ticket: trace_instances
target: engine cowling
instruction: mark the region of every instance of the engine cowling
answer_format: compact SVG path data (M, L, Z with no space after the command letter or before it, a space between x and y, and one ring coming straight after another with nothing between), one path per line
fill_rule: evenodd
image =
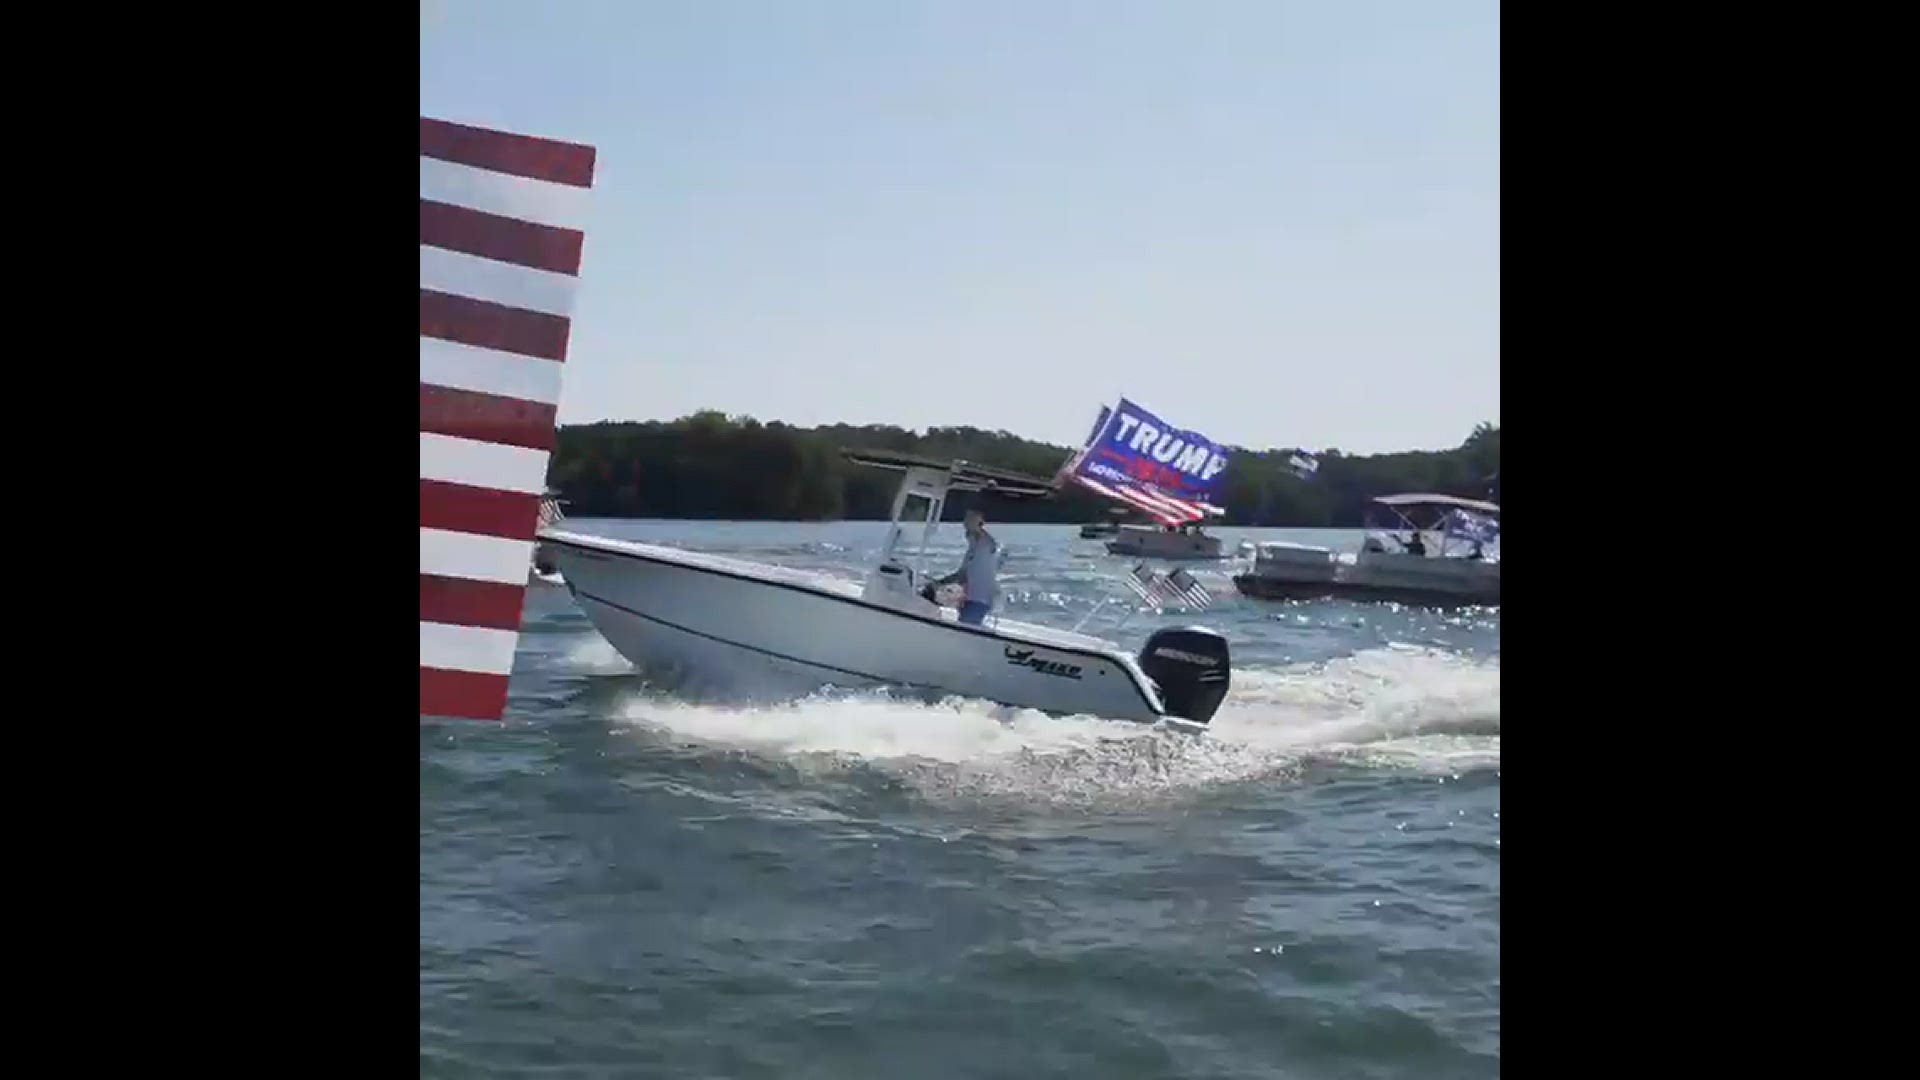
M1221 704L1229 688L1231 667L1229 646L1224 636L1201 626L1159 629L1149 637L1138 657L1139 667L1158 687L1167 714L1201 724L1208 723Z

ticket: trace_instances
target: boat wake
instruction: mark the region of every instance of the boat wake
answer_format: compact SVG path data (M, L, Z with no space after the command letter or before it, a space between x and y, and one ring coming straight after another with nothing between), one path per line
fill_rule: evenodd
M1236 672L1234 691L1203 737L1123 721L1059 718L972 701L912 702L877 694L822 694L779 704L736 706L701 704L648 691L623 698L614 707L616 721L648 735L700 750L747 754L779 767L852 780L873 777L923 797L1053 804L1135 802L1193 798L1230 785L1295 779L1316 768L1344 766L1442 775L1499 766L1499 660L1470 660L1442 652L1390 646L1333 662L1284 670Z

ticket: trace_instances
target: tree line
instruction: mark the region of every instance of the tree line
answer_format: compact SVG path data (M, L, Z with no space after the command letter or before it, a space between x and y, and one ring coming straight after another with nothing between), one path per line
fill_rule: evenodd
M799 427L708 411L671 421L605 422L560 427L549 469L549 483L576 516L757 520L886 519L898 474L849 464L839 454L843 447L898 450L942 458L960 459L1049 478L1070 454L1069 448L970 427L935 427L921 433L886 425ZM1310 479L1300 479L1287 465L1296 448L1234 449L1221 490L1230 526L1358 527L1368 499L1397 492L1431 492L1497 500L1499 428L1482 422L1457 448L1350 456L1335 450L1318 451L1319 471ZM1114 505L1076 486L1046 500L1009 501L992 506L994 520L1014 522L1078 522L1107 517ZM957 498L946 516L957 517L965 502Z

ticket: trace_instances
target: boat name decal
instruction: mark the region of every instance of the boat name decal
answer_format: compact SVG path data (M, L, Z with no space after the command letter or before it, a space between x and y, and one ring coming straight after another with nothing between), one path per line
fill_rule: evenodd
M1017 649L1008 645L1003 651L1009 665L1028 667L1041 674L1077 680L1081 679L1082 668L1078 665L1036 657L1034 649Z
M1154 655L1210 667L1216 666L1218 662L1217 658L1168 647L1159 647L1154 650Z

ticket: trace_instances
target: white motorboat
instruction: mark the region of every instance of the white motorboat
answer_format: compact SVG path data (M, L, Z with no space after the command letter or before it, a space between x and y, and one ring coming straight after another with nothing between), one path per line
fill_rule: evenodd
M1110 554L1169 560L1219 560L1227 557L1220 539L1204 532L1196 522L1177 526L1122 526L1115 537L1105 545Z
M1499 505L1490 502L1433 494L1401 494L1374 499L1366 518L1368 533L1358 552L1340 553L1326 547L1282 542L1259 543L1252 568L1232 579L1242 594L1263 599L1350 599L1399 602L1430 606L1498 606L1500 602L1500 568L1497 545Z
M1100 637L990 617L980 627L960 624L955 611L932 602L925 587L927 547L951 491L982 492L997 498L1043 498L1054 490L1046 481L959 461L942 461L891 451L848 451L852 463L902 472L883 552L864 583L691 551L552 529L540 534L580 607L614 648L639 667L662 665L698 673L703 680L806 691L826 687L889 687L930 694L971 698L1058 715L1084 715L1195 728L1208 722L1229 690L1229 646L1221 634L1199 627L1166 628L1153 633L1136 657ZM909 566L900 545L904 522L922 523L919 549Z

